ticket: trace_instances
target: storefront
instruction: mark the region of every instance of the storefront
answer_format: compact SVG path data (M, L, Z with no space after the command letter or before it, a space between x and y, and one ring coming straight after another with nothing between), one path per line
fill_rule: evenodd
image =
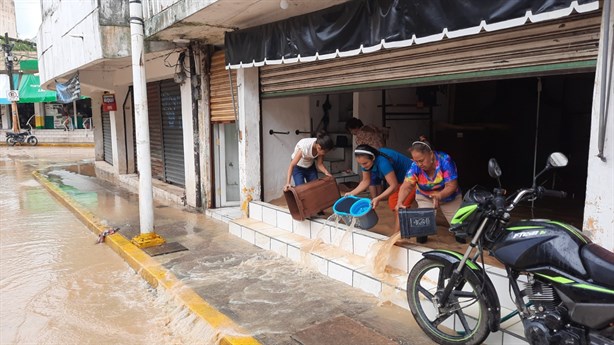
M227 65L231 68L260 67L260 93L263 100L263 122L278 107L307 102L304 113L293 113L294 108L271 116L291 116L313 118L313 98L319 95L354 95L353 114L367 115L371 122L391 128L391 145L402 151L409 140L420 134L427 134L437 146L453 154L468 177L467 185L487 182L485 161L493 155L518 169L518 177L511 180L512 187L529 184L536 166L541 167L549 150L561 151L572 155L573 172L582 176L566 176L568 185L585 186L592 92L602 12L597 1L565 1L555 4L545 1L519 1L502 8L500 3L486 2L481 6L435 1L395 2L396 7L374 1L346 3L315 13L259 27L228 33L226 37ZM428 115L417 121L410 121L412 116L424 112L423 100L425 91L432 94L434 103L426 105ZM584 189L574 193L577 199L580 227ZM263 151L263 165L276 158ZM272 182L265 173L263 190ZM268 128L264 126L262 136L266 138ZM394 113L409 116L402 120ZM259 46L248 42L267 42ZM575 128L571 134L564 128ZM557 110L555 104L564 104Z
M147 83L147 91L150 145L152 177L168 183L183 187L185 186L182 114L180 88L172 79Z

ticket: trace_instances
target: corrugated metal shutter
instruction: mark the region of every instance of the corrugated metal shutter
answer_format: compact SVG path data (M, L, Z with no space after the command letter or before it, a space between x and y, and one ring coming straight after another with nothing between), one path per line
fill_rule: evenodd
M344 58L316 62L265 66L260 69L261 91L264 97L270 97L319 92L342 91L399 86L436 84L446 82L507 78L516 76L542 75L575 72L593 71L598 50L601 10L589 14L569 16L564 19L525 25L521 27L442 41Z
M102 127L103 141L104 161L113 166L112 136L111 138L111 126L110 113L108 112L102 111L101 116L102 114Z
M148 110L149 122L150 150L151 160L152 178L164 181L164 157L162 131L162 120L160 98L160 83L158 82L147 83Z
M230 82L228 72L225 68L225 56L224 51L218 51L212 55L211 70L210 101L211 122L235 122L235 115L233 106L232 95L230 91ZM237 112L238 110L238 105L236 101L237 89L236 71L232 69L232 80L234 88L235 104L237 104Z
M160 82L162 118L165 181L169 183L181 186L185 186L185 174L184 161L183 141L182 118L180 86L171 79Z

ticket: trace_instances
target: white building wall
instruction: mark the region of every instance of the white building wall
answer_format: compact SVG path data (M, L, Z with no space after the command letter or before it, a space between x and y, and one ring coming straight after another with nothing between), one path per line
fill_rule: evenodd
M614 66L612 48L614 44L614 33L610 32L608 61L605 61L601 49L598 58L592 112L590 145L588 159L588 171L583 228L592 240L609 250L614 252L614 122L613 118L614 112L614 80L613 72ZM607 121L605 135L604 160L597 157L600 120L600 106L602 98L608 95L600 93L602 84L607 84L606 93L609 93L606 117ZM611 6L609 27L614 28L614 6ZM606 80L602 79L602 71L604 67L609 71ZM602 24L600 47L604 44L604 28Z
M101 42L97 0L82 0L77 7L72 1L62 1L42 2L43 19L38 34L37 48L39 53L39 65L41 85L57 77L103 57L103 52Z
M238 128L239 132L239 164L240 192L241 208L244 214L248 214L248 203L252 200L260 200L262 191L261 178L261 166L260 121L259 71L255 68L239 69L237 72L237 99L239 106Z
M262 127L263 135L262 142L263 148L262 152L263 168L263 191L264 201L268 202L282 196L282 189L286 182L287 170L291 159L291 155L297 142L303 138L309 137L309 134L302 134L297 136L295 133L296 129L303 131L309 131L310 127L309 102L309 96L301 96L297 97L273 99L264 99L262 102ZM269 135L271 128L275 131L290 131L289 135L279 134Z
M10 38L17 38L16 18L15 5L14 0L0 0L0 33L3 37L6 32ZM1 41L4 43L4 40Z
M192 86L189 78L180 86L181 97L182 117L184 161L185 173L185 187L186 201L189 206L196 207L196 179L194 143L197 138L194 137L194 132L192 108Z
M126 86L122 87L118 87L111 92L115 94L117 106L117 111L110 111L112 145L113 157L113 171L117 174L127 174L127 156L126 145L127 135L131 135L131 133L126 133L125 126L124 116L130 116L130 114L124 114L124 111L122 107L122 102L129 87Z

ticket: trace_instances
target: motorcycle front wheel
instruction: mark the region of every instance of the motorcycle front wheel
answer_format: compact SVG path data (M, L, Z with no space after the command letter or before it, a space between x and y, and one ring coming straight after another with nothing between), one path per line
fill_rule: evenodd
M38 140L35 136L31 136L27 138L27 143L32 146L33 146L37 145L38 141Z
M407 285L407 296L410 309L417 323L430 338L440 344L453 345L464 344L468 345L481 344L489 334L488 323L489 316L484 296L481 292L482 286L481 282L473 274L465 274L445 302L439 300L446 285L449 281L452 271L447 274L443 263L425 258L417 263L409 274Z
M16 140L12 137L8 137L6 140L7 144L11 146L15 146L16 142Z

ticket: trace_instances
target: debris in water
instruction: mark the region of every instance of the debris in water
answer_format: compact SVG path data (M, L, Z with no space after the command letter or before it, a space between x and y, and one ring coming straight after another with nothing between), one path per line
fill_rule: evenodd
M96 243L97 244L105 242L105 237L113 234L119 231L119 228L117 227L114 228L109 228L105 230L101 233L100 234Z

